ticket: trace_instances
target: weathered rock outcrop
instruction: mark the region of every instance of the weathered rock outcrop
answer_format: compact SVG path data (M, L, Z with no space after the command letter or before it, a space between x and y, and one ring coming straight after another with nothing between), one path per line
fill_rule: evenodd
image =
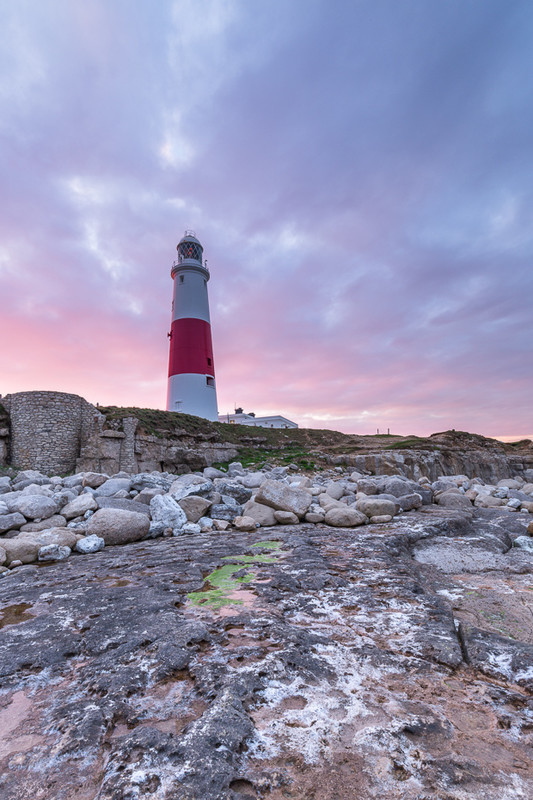
M46 566L20 566L0 582L0 790L3 800L48 800L140 798L203 800L387 798L470 798L474 800L522 800L533 795L531 748L533 629L531 623L532 555L509 545L524 526L522 514L474 509L472 515L431 505L384 525L348 529L303 524L278 526L262 532L204 533L128 544Z

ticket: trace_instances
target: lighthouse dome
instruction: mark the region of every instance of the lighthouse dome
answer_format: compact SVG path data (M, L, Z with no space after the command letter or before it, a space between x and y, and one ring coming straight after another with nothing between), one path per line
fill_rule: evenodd
M193 231L187 230L177 246L178 256L178 260L180 263L186 259L191 259L200 263L202 263L203 248Z

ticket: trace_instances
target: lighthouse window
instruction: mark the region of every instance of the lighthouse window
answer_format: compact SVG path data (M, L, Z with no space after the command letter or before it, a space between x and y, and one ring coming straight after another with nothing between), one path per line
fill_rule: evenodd
M211 366L212 364L212 359L208 357L207 360L208 365Z
M206 384L209 386L214 387L215 385L215 383L214 378L210 377L211 376L206 376Z
M182 275L179 276L180 283L184 283L184 276Z
M194 242L187 241L181 242L178 246L178 256L180 262L186 259L192 259L197 261L202 262L202 247Z

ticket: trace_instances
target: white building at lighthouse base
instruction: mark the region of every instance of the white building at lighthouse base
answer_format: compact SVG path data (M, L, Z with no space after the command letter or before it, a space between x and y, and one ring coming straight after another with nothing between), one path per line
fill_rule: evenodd
M276 428L298 428L298 424L280 415L275 415L259 417L250 414L242 413L236 413L232 414L218 415L219 422L257 427Z

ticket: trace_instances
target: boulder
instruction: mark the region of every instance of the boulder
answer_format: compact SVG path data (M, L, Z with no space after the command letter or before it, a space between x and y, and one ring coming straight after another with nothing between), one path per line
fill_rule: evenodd
M66 488L82 487L83 483L83 474L78 473L78 474L73 475L65 477L62 481L63 486ZM104 477L107 479L107 476Z
M12 562L19 561L23 564L31 563L37 560L39 550L41 546L38 542L32 539L23 537L18 537L14 539L2 539L2 547L6 555L5 565L10 566Z
M512 510L518 510L521 506L521 500L520 500L516 498L512 498L507 501L506 507Z
M91 488L95 489L99 487L105 483L109 478L109 476L104 474L92 472L87 472L83 474L82 482L82 486L85 487L87 486Z
M99 508L114 508L143 514L150 515L150 509L148 504L136 502L136 500L118 497L98 497L97 500Z
M211 518L233 522L236 517L242 515L243 509L241 505L229 505L222 503L218 504L213 504L209 511Z
M533 536L533 521L529 523L527 529L527 533L531 536Z
M367 497L357 501L355 506L356 510L363 513L368 517L383 516L383 515L392 516L396 513L396 505L391 501L386 499L382 499L378 497Z
M312 496L304 490L291 488L277 481L269 479L262 484L257 493L255 498L256 502L260 502L277 510L288 511L293 512L299 519L304 516L312 502Z
M63 489L57 492L53 495L53 499L57 502L59 509L66 505L77 497L78 497L78 492L74 489Z
M24 496L22 495L18 497L16 504L16 509L28 519L45 519L50 517L58 511L58 504L52 498L40 495L30 495Z
M7 558L7 556L6 552L4 548L0 546L0 565L2 565L6 562Z
M169 528L173 531L179 531L183 525L187 522L187 517L185 513L178 503L168 494L164 495L156 495L150 502L149 506L151 513L153 526L159 526L161 534L165 529Z
M174 535L193 535L201 533L201 527L196 523L190 522L186 522L183 526L179 532L175 532Z
M139 493L135 498L136 503L143 503L149 505L153 497L166 493L163 489L158 487L148 488L142 489Z
M276 510L274 514L276 521L281 524L296 524L299 522L299 518L292 512L288 511Z
M236 517L233 523L234 527L239 531L251 531L256 529L256 521L251 517L245 515Z
M252 495L252 490L237 482L227 482L219 479L215 481L215 488L223 497L226 496L232 497L237 503L242 504L248 501Z
M104 539L106 545L123 544L140 540L149 534L150 522L147 515L120 509L103 508L99 510L91 516L87 524L87 535L97 535Z
M36 470L27 469L29 470L23 470L19 472L14 480L15 483L27 482L27 486L31 483L38 484L46 484L50 482L50 478L42 473Z
M62 547L66 546L72 549L75 547L78 537L73 530L65 528L54 528L34 534L32 538L36 540L39 544L43 545L55 544Z
M475 499L474 504L476 507L487 508L493 508L500 507L505 505L505 500L500 498L495 497L488 494L479 494Z
M454 477L448 476L443 476L437 480L432 483L432 488L435 493L444 492L451 488L458 488L457 484Z
M55 544L49 544L41 547L38 552L38 560L42 562L51 561L64 561L71 553L71 549L67 546L62 546Z
M452 491L446 491L439 496L437 501L438 505L445 508L460 509L464 509L470 511L473 509L471 501L463 494Z
M175 476L165 473L155 472L149 473L143 472L132 476L132 489L136 490L141 492L146 489L161 489L163 493L167 493L175 479Z
M346 492L341 499L341 502L348 505L351 505L355 503L357 498L356 494L351 492Z
M19 529L23 525L26 523L26 518L22 514L18 512L13 512L15 513L5 514L0 516L0 534L5 533L6 531Z
M232 497L227 495L223 495L220 500L220 504L224 504L228 506L242 508L242 506Z
M246 474L241 462L231 462L228 466L228 474L232 477L236 475L242 475Z
M259 471L257 472L253 472L243 476L239 477L239 482L245 487L251 489L255 488L259 488L266 479L266 476L263 472Z
M211 501L199 496L190 495L179 501L179 505L185 513L189 522L196 523L201 517L205 516L209 508L213 505Z
M519 489L523 486L523 481L518 480L509 478L506 478L498 481L497 486L500 487L505 487L509 489Z
M212 481L200 475L192 473L181 475L173 480L169 488L168 492L172 494L179 492L183 489L196 485L198 486L207 483L212 485Z
M422 497L418 492L413 493L400 496L397 499L401 509L407 511L415 510L421 507L423 502Z
M121 490L125 490L129 492L133 483L130 478L109 478L97 488L95 492L97 497L111 497Z
M327 484L326 489L326 493L331 497L336 500L340 500L343 496L345 492L344 486L339 482L332 481Z
M254 521L264 527L271 526L276 524L276 519L274 515L274 511L272 508L261 503L258 503L253 500L249 500L243 507L243 514L254 519Z
M370 525L371 524L381 524L391 522L394 518L390 515L377 515L369 518Z
M239 505L236 500L232 497L228 495L222 495L221 498L220 502L229 506L235 506Z
M325 516L325 512L322 511L322 513L314 512L306 512L304 519L306 522L315 523L315 524L324 522Z
M39 522L35 522L27 523L20 528L21 532L37 532L50 529L51 528L60 528L66 526L67 522L63 515L53 515L53 516Z
M325 510L336 507L344 507L346 504L340 501L333 498L325 492L324 492L317 497L319 506ZM314 505L313 501L311 505Z
M104 539L94 534L78 539L74 549L79 553L84 554L89 554L97 552L103 549L105 545Z
M533 553L533 538L530 536L526 536L525 535L516 537L513 542L513 546L527 551Z
M328 525L335 527L354 527L362 525L366 523L367 519L366 515L351 507L343 505L340 507L333 507L326 511L324 522Z
M521 490L509 489L507 495L508 498L521 500L519 501L524 502L528 502L533 499L530 495L526 493Z
M213 526L214 530L218 532L222 532L228 530L230 526L230 525L229 521L220 519L214 519L213 522Z
M36 495L50 497L54 494L51 488L48 486L34 484L30 484L24 488L21 492L21 496Z
M364 493L366 495L374 495L378 493L378 483L377 479L367 478L363 478L356 481L357 485L357 490Z
M222 478L226 476L226 473L219 469L212 467L206 467L203 471L203 475L205 479L212 480L216 478Z
M312 483L311 479L306 476L301 475L297 475L292 477L290 483L291 487L306 488L312 488Z
M178 502L185 497L191 495L206 497L213 491L213 482L202 480L198 483L184 484L179 481L175 481L170 488L169 493L176 502Z
M78 516L83 516L87 510L96 511L98 508L98 504L95 498L92 494L85 493L78 496L62 508L62 515L68 520Z
M287 475L288 471L288 467L283 467L279 466L271 469L270 470L268 475L269 479L277 480L283 480Z

